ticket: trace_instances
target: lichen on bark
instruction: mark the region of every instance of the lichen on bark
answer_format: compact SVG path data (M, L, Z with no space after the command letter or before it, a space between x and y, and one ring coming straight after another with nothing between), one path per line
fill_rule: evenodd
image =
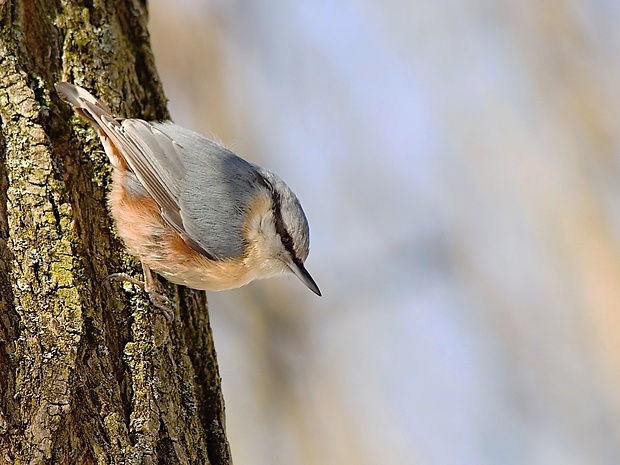
M53 83L61 79L83 82L121 114L155 119L167 117L165 102L149 47L144 3L133 0L119 3L96 1L87 8L73 1L22 0L0 4L0 374L0 463L121 463L125 464L160 463L231 464L225 433L223 399L204 294L159 282L175 303L175 321L167 321L135 286L112 283L105 276L118 271L138 272L136 261L125 254L105 205L110 172L94 131L75 117L53 92Z

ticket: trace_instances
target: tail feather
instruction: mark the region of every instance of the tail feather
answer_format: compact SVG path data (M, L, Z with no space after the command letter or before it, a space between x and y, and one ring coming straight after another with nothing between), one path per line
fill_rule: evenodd
M63 100L69 103L75 108L76 112L99 127L102 125L102 116L108 116L113 119L113 114L107 105L96 98L86 90L80 87L67 82L59 82L55 84L56 90Z
M76 113L91 123L95 128L101 139L105 151L113 167L125 170L129 169L129 167L122 149L123 146L119 137L123 137L121 129L121 119L114 116L108 106L81 87L65 82L59 82L55 84L56 90L61 98L73 106Z

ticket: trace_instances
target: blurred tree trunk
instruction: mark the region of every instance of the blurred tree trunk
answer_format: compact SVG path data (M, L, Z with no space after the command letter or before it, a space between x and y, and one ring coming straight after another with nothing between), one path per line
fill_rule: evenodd
M117 114L148 119L166 118L165 101L150 49L145 2L137 0L80 2L73 0L0 0L0 464L11 463L55 464L232 463L224 429L224 410L219 376L204 294L160 282L161 290L175 301L175 321L169 322L152 308L141 291L128 284L110 283L105 276L122 270L140 276L137 262L126 255L114 231L104 200L109 178L107 160L93 130L60 101L52 88L55 81L66 80L79 83L107 102Z

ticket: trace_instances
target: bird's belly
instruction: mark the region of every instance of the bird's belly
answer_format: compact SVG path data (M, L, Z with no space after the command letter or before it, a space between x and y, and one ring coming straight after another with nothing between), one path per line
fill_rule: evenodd
M173 263L156 260L151 262L144 260L152 269L172 283L186 286L195 289L213 291L218 291L240 287L248 283L254 279L247 270L240 270L239 266L224 262L211 262L207 264L201 263Z

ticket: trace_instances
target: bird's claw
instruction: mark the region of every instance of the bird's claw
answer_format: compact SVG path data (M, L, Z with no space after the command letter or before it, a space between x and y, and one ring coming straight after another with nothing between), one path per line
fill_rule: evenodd
M154 286L146 280L146 282L133 277L126 273L113 273L108 276L107 279L117 281L126 281L138 286L146 292L152 305L161 311L165 318L169 321L174 321L174 312L171 307L171 301L164 295L155 291Z

